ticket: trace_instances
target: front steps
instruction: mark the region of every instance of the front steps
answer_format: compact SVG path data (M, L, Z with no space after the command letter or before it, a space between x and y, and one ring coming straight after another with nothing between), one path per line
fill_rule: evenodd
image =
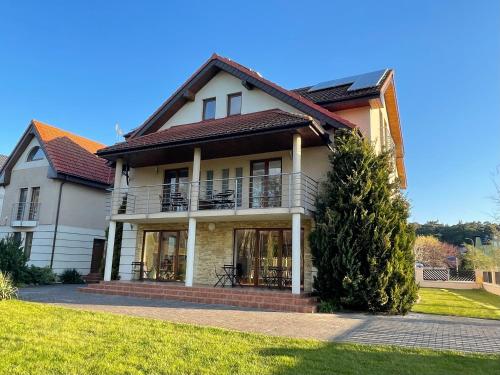
M299 295L292 295L290 291L281 291L248 287L222 288L216 288L205 286L186 287L182 284L165 282L163 283L114 281L102 282L79 288L79 291L86 293L95 293L136 297L154 299L177 300L197 303L226 305L238 307L287 312L313 313L317 311L317 298L307 293Z

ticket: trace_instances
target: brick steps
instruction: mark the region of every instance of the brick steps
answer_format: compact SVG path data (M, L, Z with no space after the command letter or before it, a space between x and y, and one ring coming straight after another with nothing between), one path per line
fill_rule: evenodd
M100 273L89 273L89 274L82 277L85 282L85 283L89 284L94 283L99 283L102 279Z
M317 311L317 298L307 293L299 295L293 295L289 292L279 291L256 290L251 288L222 288L196 287L188 288L182 285L167 283L151 284L132 282L101 282L98 284L92 284L78 289L82 292L138 297L142 298L174 300L207 304L217 304L276 311L291 312L312 313Z

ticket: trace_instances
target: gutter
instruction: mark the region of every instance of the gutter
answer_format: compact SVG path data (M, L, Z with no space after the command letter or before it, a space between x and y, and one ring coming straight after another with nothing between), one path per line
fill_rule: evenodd
M50 267L50 269L53 269L53 264L55 252L56 239L57 235L58 227L60 212L61 201L62 191L63 187L66 182L67 181L61 181L59 188L58 201L57 206L56 219L53 238L51 254Z

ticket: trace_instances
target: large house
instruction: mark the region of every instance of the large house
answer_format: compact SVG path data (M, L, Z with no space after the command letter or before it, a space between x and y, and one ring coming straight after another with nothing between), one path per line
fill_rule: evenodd
M23 242L25 254L29 260L28 264L42 267L49 266L57 273L73 268L85 275L91 271L98 272L104 248L106 223L105 219L106 189L110 188L114 172L104 161L93 154L104 145L35 120L29 125L11 154L0 169L0 185L4 190L3 205L0 205L0 237L13 235Z
M246 286L290 288L293 295L311 291L314 271L307 237L312 229L315 198L320 183L329 169L329 154L334 146L335 130L356 128L380 150L390 147L394 152L394 167L402 187L406 186L402 137L396 95L393 70L389 69L333 80L294 90L288 90L264 78L260 74L229 59L214 54L140 126L127 135L124 142L99 150L96 154L116 165L115 185L111 200L110 225L104 279L110 280L116 222L124 223L119 273L122 280L181 281L187 288L196 285L214 285L226 275L238 275L238 282Z

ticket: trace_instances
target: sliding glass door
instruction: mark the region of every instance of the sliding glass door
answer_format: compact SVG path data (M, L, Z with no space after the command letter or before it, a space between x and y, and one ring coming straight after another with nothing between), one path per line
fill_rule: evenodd
M235 263L240 276L240 280L242 284L258 286L279 287L289 287L291 283L292 257L291 248L291 230L287 229L239 229L235 231ZM303 266L303 231L301 235L302 246L301 263ZM303 280L303 271L300 279Z
M144 242L142 256L142 263L143 270L141 274L145 279L161 281L184 281L186 265L186 255L187 231L150 231L144 233Z

